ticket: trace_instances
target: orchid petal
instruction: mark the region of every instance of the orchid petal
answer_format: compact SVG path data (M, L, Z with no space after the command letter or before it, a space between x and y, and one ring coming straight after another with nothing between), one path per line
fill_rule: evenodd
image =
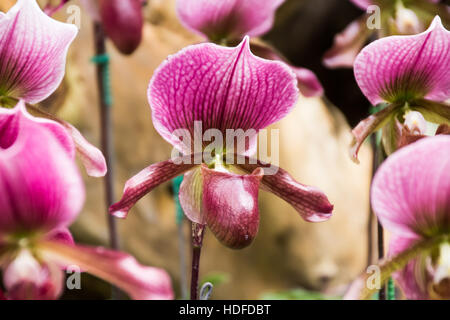
M201 168L199 167L185 173L183 180L180 187L179 197L181 206L186 217L191 221L202 225L206 224L206 220L202 212L202 206L203 200L202 196L203 192L203 178L201 172Z
M130 209L144 196L156 187L161 184L172 179L196 166L194 159L196 155L191 155L180 158L172 159L154 164L149 166L127 181L125 185L123 195L120 201L112 205L109 209L110 213L119 218L126 218Z
M272 48L266 45L261 44L252 42L251 45L251 49L254 54L265 59L283 62L289 66L296 76L298 83L298 87L303 96L308 97L323 96L324 90L320 82L315 74L311 70L304 68L294 66L288 63L286 57L285 59L282 55Z
M371 134L381 128L390 120L393 115L394 110L399 106L393 105L388 106L374 114L361 121L352 131L353 137L350 153L351 158L354 162L359 163L358 157L358 153L361 146L366 139Z
M228 40L241 40L245 35L254 36L258 36L264 34L272 27L276 10L285 0L231 0L221 1L199 0L177 0L177 12L180 19L184 26L195 33L202 35L213 41Z
M141 42L143 26L142 0L99 0L99 10L103 27L107 35L122 54L130 54L134 52Z
M443 103L436 102L424 99L422 99L414 102L411 106L411 108L423 114L423 115L428 121L433 122L439 124L446 124L450 125L450 105Z
M192 145L181 141L173 133L181 129L187 130L191 140L197 130L193 121L200 121L202 126L200 134L209 129L218 129L225 135L227 129L239 129L245 132L250 131L250 140L257 142L254 138L259 130L283 118L293 107L297 101L298 93L295 76L289 68L281 62L265 60L255 56L250 52L248 36L235 48L227 48L208 43L191 46L172 56L158 68L150 84L148 96L152 111L153 124L158 132L170 143L185 153L192 153ZM202 152L194 147L195 152Z
M16 5L5 14L0 16L0 96L9 96L23 99L31 103L41 102L56 90L63 78L65 71L65 64L68 48L77 33L77 28L73 25L59 22L46 15L39 7L35 0L18 0Z
M423 98L435 101L444 101L450 97L450 32L443 27L440 19L437 15L427 31L417 35L407 36L395 36L383 38L372 43L363 49L356 59L354 66L355 76L359 86L366 97L374 105L384 101L393 102L405 102Z
M374 31L366 27L367 15L363 15L362 17L352 22L340 33L335 36L333 46L324 54L323 61L324 65L329 68L352 67L357 56L371 35Z
M61 141L70 141L70 138L61 138L66 134L64 128L56 123L51 124L48 120L38 119L29 115L21 101L15 109L0 109L0 206L2 210L0 216L0 232L47 230L68 225L77 216L83 204L85 195L82 181L73 159L73 145L69 148L69 144L62 144Z
M63 272L55 265L42 264L27 250L25 249L20 251L10 264L6 266L3 278L8 298L14 300L52 300L59 297L63 288Z
M261 181L262 187L286 201L294 207L304 220L311 222L320 222L328 220L332 216L333 205L330 204L325 194L315 187L306 186L295 181L293 177L289 175L286 171L273 165L261 162L257 160L235 155L235 166L249 174L258 168L264 168L264 175Z
M419 256L409 262L404 268L394 273L393 277L405 295L408 300L420 300L427 299L428 295L426 281L427 280L426 269L424 265L423 257ZM416 237L412 238L399 237L394 235L390 237L389 254L391 256L395 256L407 250L419 241L421 239Z
M39 243L39 251L46 261L51 261L59 264L62 266L75 265L86 271L115 285L125 291L132 299L141 300L158 300L173 299L174 295L172 289L171 281L169 275L163 270L158 268L143 266L136 261L132 256L121 252L109 250L99 247L95 248L83 246L75 246L53 241Z
M208 227L221 242L228 247L236 249L244 248L250 244L256 235L259 225L258 192L261 179L263 175L263 169L259 168L255 169L250 175L242 175L209 169L206 165L202 165L201 172L203 179L203 206L204 214Z
M71 145L75 144L75 149L81 160L89 176L96 177L101 177L105 175L107 171L106 161L101 151L85 139L83 135L73 126L69 123L56 117L33 105L27 104L26 106L29 112L37 116L53 120L49 123L57 123L65 128L67 132L64 136L68 133L71 137L70 141Z
M430 236L450 228L450 136L439 136L425 138L399 150L387 159L380 168L375 176L371 192L372 206L380 221L386 229L400 236L410 237L419 235L424 236Z

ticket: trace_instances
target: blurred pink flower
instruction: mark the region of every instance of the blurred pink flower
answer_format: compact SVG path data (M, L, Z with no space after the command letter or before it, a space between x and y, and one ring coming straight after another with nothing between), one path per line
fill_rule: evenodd
M365 12L371 6L376 6L380 8L380 29L375 28L369 29L367 23L374 11L365 14L349 24L344 30L335 36L333 47L325 53L323 61L325 65L330 68L349 67L351 68L357 55L366 43L373 37L380 38L392 35L403 35L416 34L423 31L430 25L432 18L436 15L440 15L446 23L450 23L450 14L449 7L443 4L438 4L439 0L411 0L413 1L349 0Z
M393 234L390 243L390 256L394 257L421 241L435 237L447 237L441 242L437 243L433 250L422 252L405 267L394 276L408 298L413 299L420 299L440 296L444 298L450 298L450 287L448 283L450 279L450 265L444 265L449 263L450 256L445 256L445 251L441 254L440 250L450 243L450 136L439 136L426 138L400 150L387 159L375 176L371 194L373 209L383 226ZM441 266L446 268L444 276L436 274Z
M246 36L257 37L263 35L272 28L275 16L275 12L285 0L225 0L221 1L209 0L177 0L176 6L178 15L183 25L194 33L198 34L215 43L233 45L238 43ZM255 54L266 59L282 61L288 64L294 71L297 76L298 83L300 91L305 97L321 96L324 92L322 86L314 73L307 69L295 67L289 64L283 56L275 50L269 46L261 43L251 43L250 46Z
M364 48L355 61L354 70L357 82L363 93L373 105L384 103L382 109L359 123L353 130L354 140L351 155L353 159L357 160L358 151L361 145L369 135L379 129L383 128L383 145L388 155L398 149L398 143L401 139L401 134L404 121L408 118L408 113L415 111L420 112L427 121L447 125L450 121L450 106L444 102L450 98L450 37L450 33L442 26L440 18L436 17L428 30L421 34L410 36L397 36L387 37L376 41Z
M155 268L141 266L134 258L126 254L101 248L93 248L75 245L67 228L77 216L83 205L85 197L84 185L74 161L75 147L70 136L62 125L50 120L32 117L26 110L24 102L20 101L14 109L0 109L0 208L0 268L3 272L3 281L8 299L57 299L63 290L65 268L76 265L81 270L89 272L114 284L123 289L134 299L161 299L173 297L170 280L165 271Z
M180 159L174 159L152 165L142 171L126 183L122 200L110 207L110 212L119 217L125 217L132 206L156 186L181 174L186 173L180 191L181 204L188 218L196 223L207 224L220 241L231 248L241 248L250 244L258 230L259 218L257 197L260 185L292 204L305 220L315 222L327 220L331 215L333 207L323 193L317 189L299 184L284 170L276 168L276 173L267 175L270 166L247 157L256 151L257 132L286 116L296 103L298 96L295 75L285 64L256 57L250 52L248 36L234 49L208 43L191 46L168 58L155 73L149 87L148 96L152 112L153 124L162 137L185 155ZM213 159L206 164L201 152L208 152L200 145L200 150L195 149L196 137L201 136L210 129L217 129L226 138L228 129L240 129L243 133L239 138L245 138L245 132L250 132L245 148L235 150L216 149ZM187 130L187 141L176 136L179 129ZM233 167L245 171L246 176L230 172ZM199 151L201 163L193 161ZM195 126L195 121L201 121L201 129ZM228 161L230 154L234 161Z
M131 54L137 49L141 42L144 22L143 11L144 0L81 0L83 6L95 21L101 22L107 36L121 53L127 55Z
M29 103L36 103L40 102L52 94L60 84L64 76L67 52L69 46L77 34L77 28L73 25L59 22L47 16L39 7L35 0L20 0L5 14L0 12L0 107L13 107L19 98ZM101 152L85 140L78 131L69 124L59 121L72 133L78 151L89 175L98 177L106 174L106 162Z

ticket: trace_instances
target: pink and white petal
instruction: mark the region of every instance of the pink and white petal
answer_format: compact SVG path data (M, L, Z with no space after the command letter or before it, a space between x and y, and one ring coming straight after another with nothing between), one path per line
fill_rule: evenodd
M395 36L383 38L372 43L363 49L356 59L354 67L355 76L358 84L364 94L373 105L384 101L393 102L401 102L424 98L435 101L446 101L450 96L450 32L444 28L438 15L427 31L417 35L407 36Z
M196 33L204 36L213 41L219 41L223 39L234 40L241 40L245 35L254 36L258 36L264 34L272 27L276 10L285 0L233 0L221 1L199 0L177 0L176 6L178 15L183 25L190 30Z
M0 205L2 209L0 216L0 232L27 231L44 231L70 224L79 213L84 202L84 186L72 156L67 150L68 145L61 144L61 136L55 135L55 130L64 133L64 129L56 124L52 126L53 131L49 129L49 122L37 120L29 115L21 102L12 110L0 109Z
M364 15L352 22L340 33L335 36L333 46L325 54L323 58L323 64L329 68L352 68L356 58L366 42L367 42L370 36L374 31L367 28L366 23L368 16Z
M67 131L71 136L75 145L77 153L81 160L85 168L88 175L92 177L101 177L105 176L107 172L107 168L106 161L104 157L102 152L96 147L86 140L82 134L73 126L66 122L62 121L62 123L67 130Z
M279 53L276 50L265 44L252 42L251 45L251 49L254 54L262 58L277 61L283 62L289 66L296 76L298 83L298 87L303 96L308 97L323 96L324 90L320 82L315 74L311 70L304 68L294 66L288 63L286 58L285 58Z
M54 229L47 233L44 238L45 240L54 241L59 241L65 243L69 245L74 245L75 243L72 235L68 228L62 228Z
M297 81L294 73L284 64L277 61L270 61L254 56L250 50L247 36L238 47L228 48L209 43L190 46L170 57L157 69L149 87L148 96L152 112L153 123L156 129L167 141L186 153L192 152L192 142L183 144L173 133L180 129L185 129L193 141L194 133L194 121L201 121L203 133L209 129L219 129L224 135L227 129L241 129L245 131L251 130L254 136L256 132L281 119L294 107L298 97Z
M246 157L235 155L235 160L234 165L245 172L250 173L259 168L264 168L264 175L261 181L262 188L276 195L293 206L303 219L309 222L320 222L328 220L332 214L333 206L329 201L325 194L317 188L301 184L294 179L291 175L284 170L273 165L269 164L253 159Z
M159 185L176 177L198 165L194 163L195 155L190 155L157 163L149 166L130 179L126 182L121 200L110 207L108 212L119 218L126 218L130 209L135 205L135 203Z
M144 266L138 263L135 258L127 254L121 252L109 250L101 247L91 247L75 245L69 245L56 241L48 241L46 242L41 242L38 247L40 253L46 261L51 261L62 266L75 265L81 269L113 284L126 292L132 299L139 300L160 300L173 299L174 295L169 275L162 269Z
M36 103L42 101L56 90L63 78L65 71L65 65L66 57L69 46L77 34L77 28L73 25L59 22L46 15L39 7L35 0L18 0L15 6L10 9L5 15L0 16L0 95L23 99L30 103Z
M263 169L259 168L255 169L250 175L242 175L209 169L206 165L202 165L201 170L201 174L203 178L203 190L202 194L203 204L203 213L208 226L218 240L228 247L235 249L244 248L251 244L258 231L259 223L258 194L260 182L263 176Z
M17 300L52 300L56 299L61 295L63 288L63 271L54 264L47 264L41 263L33 256L29 250L23 249L17 255L5 268L3 279L7 293L8 299Z
M371 196L372 207L384 227L391 232L400 236L411 237L419 235L427 237L435 235L450 228L450 136L441 135L439 136L425 138L401 149L389 157L378 170L373 181Z

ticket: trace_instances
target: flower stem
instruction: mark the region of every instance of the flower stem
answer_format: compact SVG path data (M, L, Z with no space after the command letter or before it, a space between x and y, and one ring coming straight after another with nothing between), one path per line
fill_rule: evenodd
M206 225L198 224L196 223L192 223L192 261L191 284L191 300L198 300L198 286L199 278L200 258L203 241L204 233Z
M99 102L101 125L101 145L108 169L107 173L104 180L105 186L105 197L110 247L116 251L119 247L119 241L115 218L108 213L108 209L114 202L114 179L112 142L111 117L111 105L109 75L109 59L96 61L97 75L97 83L99 95ZM99 22L94 22L94 36L96 57L108 57L106 51L104 30ZM112 293L113 299L118 297L118 290L113 287Z

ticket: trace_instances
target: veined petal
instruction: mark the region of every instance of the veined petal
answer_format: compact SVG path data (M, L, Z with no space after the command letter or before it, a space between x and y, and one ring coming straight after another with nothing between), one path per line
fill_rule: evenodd
M190 221L194 222L198 224L206 224L206 219L202 213L203 201L203 178L201 172L202 172L200 167L199 167L185 173L183 180L180 187L179 197L181 206L183 209L183 211Z
M196 166L194 159L196 155L191 155L180 158L167 160L167 161L157 163L149 166L127 181L125 185L123 195L120 201L114 204L109 208L109 212L115 216L121 218L126 218L130 209L144 196L160 184L170 180Z
M73 25L59 22L46 15L39 7L35 0L18 0L15 6L5 14L0 16L0 96L9 96L23 99L31 103L36 103L43 100L56 90L63 78L65 71L65 64L68 48L77 33L77 28Z
M285 0L227 0L221 1L199 0L177 0L176 4L178 16L185 27L196 33L203 35L212 41L229 40L241 40L245 35L254 36L258 36L264 34L272 27L276 10Z
M374 106L382 101L395 102L405 102L423 98L435 101L444 101L450 97L450 32L443 27L440 19L437 15L427 31L417 35L407 36L395 36L383 38L372 43L363 49L356 59L354 66L355 76L359 86L364 94Z
M441 135L422 139L401 149L389 157L378 170L373 181L371 196L372 207L383 225L387 230L400 236L411 237L419 235L427 237L450 230L450 136Z
M208 226L215 236L225 245L230 248L239 249L250 245L257 233L259 225L258 192L263 173L263 169L259 168L255 169L250 175L242 175L209 169L206 165L202 165L201 172L203 179L203 192L202 192L204 216Z
M324 65L329 68L352 67L356 57L370 36L374 31L367 28L366 23L368 16L364 14L362 17L352 22L340 33L335 36L333 46L324 54L323 61Z
M14 109L0 109L0 206L2 210L0 214L0 233L4 232L46 230L68 225L77 216L84 202L84 186L74 161L73 154L74 148L63 127L48 120L34 118L28 114L22 102Z
M286 58L285 58L279 53L274 49L265 44L251 42L251 49L254 54L265 59L283 62L289 66L296 76L298 83L298 87L303 96L307 97L322 96L324 92L324 90L319 80L315 74L311 70L304 68L294 66L288 63Z
M158 68L150 84L148 95L152 111L153 124L162 137L185 153L192 153L193 140L201 139L201 134L209 129L217 129L225 136L227 129L241 130L249 134L249 139L255 142L254 137L259 130L283 118L294 106L298 97L297 81L291 70L281 62L267 60L254 56L249 49L249 41L247 36L237 48L228 48L209 43L190 46L170 57ZM191 141L180 141L175 132L183 128ZM200 121L201 127L195 126L194 121ZM200 137L194 138L194 131L200 134Z
M51 261L60 264L61 266L76 265L81 269L113 284L127 292L132 299L141 300L158 300L173 299L174 295L172 289L171 281L169 275L163 270L158 268L143 266L136 261L132 256L121 252L109 250L99 247L95 248L75 245L75 246L53 241L49 241L38 244L39 251L46 261Z
M286 201L294 207L304 220L311 222L320 222L328 220L332 214L333 206L328 200L325 194L316 188L304 185L298 182L284 170L273 165L269 164L253 159L246 157L235 155L235 166L248 173L252 172L258 168L264 168L264 175L261 181L262 188L276 195Z

